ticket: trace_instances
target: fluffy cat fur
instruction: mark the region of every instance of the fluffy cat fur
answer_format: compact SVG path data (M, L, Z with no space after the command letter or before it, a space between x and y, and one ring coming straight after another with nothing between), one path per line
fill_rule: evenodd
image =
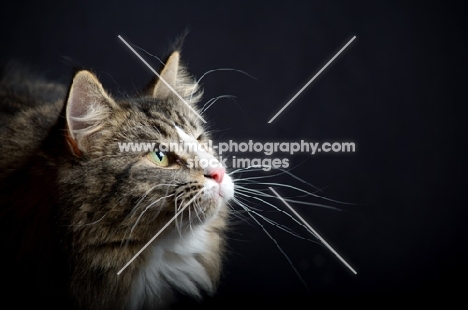
M145 93L133 97L115 98L104 89L95 74L85 70L77 71L69 87L45 81L11 65L3 69L0 85L0 209L2 232L2 247L9 249L3 254L2 267L9 269L4 280L10 287L10 292L44 292L39 294L46 304L52 304L54 299L60 299L61 304L81 309L163 309L172 303L175 292L197 297L214 292L220 276L225 243L224 238L228 216L227 203L233 194L233 183L226 173L222 179L213 177L213 172L206 169L187 167L186 162L198 155L189 151L167 154L171 160L171 167L159 167L147 160L147 152L119 152L118 142L177 142L182 138L178 128L194 141L205 142L210 138L201 121L162 81L156 79ZM160 74L196 111L201 92L179 61L179 50L169 56ZM119 275L118 271L171 219L179 208L201 190L203 191L186 210ZM204 156L217 156L211 149Z

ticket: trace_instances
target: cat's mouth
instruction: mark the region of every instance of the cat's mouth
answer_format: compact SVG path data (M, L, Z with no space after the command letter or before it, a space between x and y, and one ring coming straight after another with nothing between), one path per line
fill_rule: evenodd
M208 198L215 199L213 200L218 200L221 202L227 202L234 197L234 185L230 176L225 175L221 183L219 183L211 179L206 179L204 189L207 194Z

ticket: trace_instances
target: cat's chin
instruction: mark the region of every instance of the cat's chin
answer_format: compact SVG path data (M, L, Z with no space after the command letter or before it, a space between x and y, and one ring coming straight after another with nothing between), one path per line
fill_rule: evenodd
M231 177L229 175L225 175L223 179L223 181L220 185L219 193L220 197L221 197L227 202L233 198L234 196L234 184Z

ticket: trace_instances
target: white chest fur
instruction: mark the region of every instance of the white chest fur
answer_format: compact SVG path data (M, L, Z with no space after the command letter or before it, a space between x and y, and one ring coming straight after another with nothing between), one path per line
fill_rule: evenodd
M198 226L180 236L178 231L174 230L174 232L162 239L156 240L154 244L146 249L151 252L151 258L147 265L142 268L139 274L134 281L132 287L131 299L129 305L129 309L137 309L143 306L158 309L165 304L164 298L173 287L183 292L196 297L200 296L201 290L211 292L213 289L212 284L204 268L194 255L206 252L208 239L203 226Z

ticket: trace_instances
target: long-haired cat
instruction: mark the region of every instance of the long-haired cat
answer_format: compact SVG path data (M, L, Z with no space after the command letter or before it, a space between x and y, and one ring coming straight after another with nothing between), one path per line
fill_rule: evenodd
M2 282L26 299L35 291L44 292L41 296L46 303L58 297L77 308L92 309L161 309L171 304L174 294L180 293L197 297L214 292L221 272L228 212L227 203L234 195L234 184L222 165L204 167L186 164L203 158L218 159L217 155L208 148L189 149L167 152L158 151L120 152L118 144L122 142L187 143L205 143L210 137L199 117L191 110L199 111L196 104L202 93L179 61L180 55L177 49L168 58L157 80L149 88L147 92L131 97L115 98L105 90L95 74L85 70L76 71L69 88L49 82L7 65L3 70L0 86L0 209L3 242L2 267L7 275ZM119 274L120 270L194 197L193 202L143 251ZM174 91L186 100L181 100Z

